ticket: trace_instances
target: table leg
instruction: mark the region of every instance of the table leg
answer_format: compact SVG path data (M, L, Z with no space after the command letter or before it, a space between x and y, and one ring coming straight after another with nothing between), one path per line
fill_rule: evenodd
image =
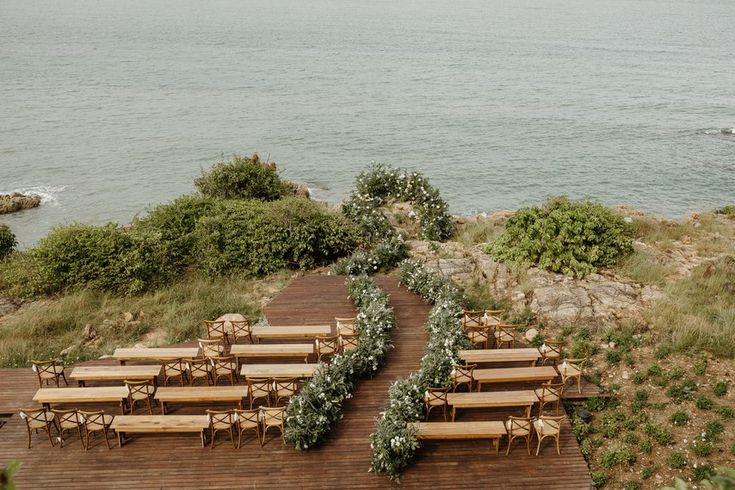
M119 447L122 447L123 443L123 433L119 431L117 431L117 432Z
M452 406L452 422L455 422L456 412L456 407L454 406Z
M165 403L163 400L159 400L159 402L161 406L161 411L162 415L164 415L166 414Z

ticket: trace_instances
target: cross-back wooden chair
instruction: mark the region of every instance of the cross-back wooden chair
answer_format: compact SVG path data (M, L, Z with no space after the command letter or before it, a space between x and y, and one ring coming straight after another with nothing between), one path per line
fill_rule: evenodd
M212 321L208 320L204 320L203 322L206 328L209 341L210 340L217 340L222 341L223 345L227 346L229 342L228 337L228 333L226 328L225 321L221 320L216 320Z
M31 449L32 437L32 433L38 434L39 430L45 431L52 446L56 445L55 444L51 434L51 427L56 425L54 414L45 408L21 408L19 411L20 418L25 422L28 434L28 449Z
M489 348L493 333L493 327L483 326L464 326L464 331L471 343L473 348L481 348L485 349Z
M267 406L270 406L271 397L271 393L273 382L270 378L256 378L248 377L247 380L249 405L251 410L253 409L256 401L264 401Z
M214 381L214 385L217 386L220 378L224 377L229 378L231 385L235 385L237 378L237 374L238 362L235 356L226 356L222 357L211 357L212 367L212 374Z
M546 364L547 361L551 361L556 366L558 362L562 355L562 350L565 342L555 341L545 341L542 345L538 347L539 352L541 356L540 363L542 366Z
M219 357L224 355L226 351L224 341L221 339L198 339L198 344L202 354L202 356L206 358Z
M508 445L506 451L506 455L509 454L513 440L520 438L526 440L527 450L529 457L531 454L531 440L533 432L532 422L532 418L518 417L510 416L506 421L505 426L508 438Z
M237 414L235 410L226 410L222 411L210 410L206 410L207 418L211 436L210 450L214 448L217 432L225 432L229 434L229 438L234 448L237 449L237 443L234 436L234 430L237 419Z
M448 401L447 396L450 388L444 388L428 387L424 395L424 400L427 422L429 418L431 410L435 408L441 408L445 422L447 418Z
M540 451L540 447L543 440L548 437L552 437L555 439L556 443L557 454L560 455L560 441L561 423L567 416L558 416L554 417L546 416L540 416L533 422L534 430L537 436L538 440L536 455L537 457Z
M357 335L356 325L357 317L335 317L336 327L336 331L337 335L345 334L346 335Z
M286 402L298 392L299 386L298 380L295 378L273 378L272 392L273 402L273 406L281 406L281 402L285 400Z
M339 336L335 335L331 336L317 336L315 339L315 348L318 360L321 361L324 356L332 356L338 353L340 345L339 342Z
M504 324L500 324L495 326L495 338L496 348L503 348L504 345L510 348L515 348L517 329L516 325Z
M194 386L197 380L201 379L205 380L206 384L208 385L212 384L212 368L210 359L204 358L193 358L187 360L186 367L188 371L189 381L190 386Z
M251 430L255 432L259 444L261 444L261 435L260 410L235 410L237 422L237 427L238 435L237 446L239 449L242 445L242 437L244 433Z
M248 320L236 320L231 322L230 320L233 339L233 343L237 343L241 340L245 340L250 343L254 343L252 335L252 323Z
M170 360L162 363L163 371L164 385L168 385L170 381L178 378L182 387L185 386L185 381L187 381L187 366L185 360L180 358L178 359Z
M339 336L340 352L348 352L355 349L359 346L359 335L340 334Z
M483 321L485 325L490 326L497 325L502 323L502 317L506 310L497 309L499 310L485 310L484 312Z
M555 405L555 412L558 416L565 383L543 383L541 387L534 390L539 402L539 415L542 415L546 405Z
M54 415L56 423L55 424L58 430L58 440L60 444L59 448L63 448L64 442L64 436L66 432L76 430L79 436L82 446L86 448L82 428L85 422L84 416L81 415L77 409L62 410L52 409L51 411Z
M474 379L473 375L474 369L478 366L475 364L469 364L465 365L454 365L451 373L452 383L452 391L456 392L458 387L467 385L469 393L473 391Z
M558 368L561 375L563 384L566 385L569 379L576 380L579 395L581 392L581 380L584 374L587 358L578 358L576 359L565 359Z
M260 412L262 427L262 440L261 444L265 444L266 435L269 428L274 427L279 429L283 443L285 445L285 429L284 425L285 421L285 407L260 407Z
M44 383L48 386L53 380L58 388L60 385L60 378L64 380L65 385L68 386L68 382L65 376L64 370L64 366L56 360L44 360L46 361L32 360L32 370L36 373L39 383L39 387L43 387Z
M106 414L103 410L98 411L78 411L85 418L84 425L86 441L85 450L89 450L91 435L94 433L103 433L108 450L111 449L110 443L108 437L108 431L111 431L110 426L114 418L113 415Z
M464 310L463 315L463 328L474 327L481 327L485 326L484 320L485 310Z
M130 414L134 413L136 403L141 402L146 404L151 415L153 414L152 405L153 398L156 390L152 383L147 380L137 381L125 380L124 383L128 390L127 402Z

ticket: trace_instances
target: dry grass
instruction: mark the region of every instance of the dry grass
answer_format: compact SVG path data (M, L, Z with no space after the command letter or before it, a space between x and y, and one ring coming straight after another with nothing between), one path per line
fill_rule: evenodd
M485 219L479 218L476 220L470 221L458 225L454 240L461 243L467 247L471 248L479 244L488 243L501 234L504 229L504 223L494 219Z
M65 358L67 362L93 358L110 353L117 347L130 345L142 341L165 344L190 340L204 334L201 325L202 320L215 318L222 314L236 312L257 320L263 302L285 286L290 276L283 272L261 280L226 278L210 279L199 277L189 277L167 288L135 297L121 297L97 291L83 290L56 298L37 301L27 304L15 313L0 319L0 367L18 367L28 365L30 359L58 357L63 349L72 348ZM83 339L84 327L90 324L98 334L94 340ZM134 313L135 322L124 322L124 312Z

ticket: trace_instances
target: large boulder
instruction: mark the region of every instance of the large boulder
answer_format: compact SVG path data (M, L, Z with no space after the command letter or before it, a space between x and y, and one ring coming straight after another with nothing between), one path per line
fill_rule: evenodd
M33 208L39 206L41 203L41 197L37 195L27 195L19 193L13 193L11 194L0 194L0 214L6 214L19 211L25 209Z

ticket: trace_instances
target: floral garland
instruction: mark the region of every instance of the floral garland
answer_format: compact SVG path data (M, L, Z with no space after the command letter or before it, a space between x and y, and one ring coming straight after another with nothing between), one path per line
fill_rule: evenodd
M343 213L362 228L372 246L369 250L362 250L337 262L335 272L343 274L371 274L383 268L394 267L408 255L402 236L391 224L380 208L391 198L412 204L419 220L423 237L428 240L445 240L454 233L454 225L448 211L448 203L441 198L439 191L429 184L428 180L419 173L396 169L380 164L373 164L371 168L358 176L355 190L343 205Z
M291 399L286 411L285 438L298 449L305 449L321 444L334 423L342 417L341 411L344 400L352 397L351 393L358 378L378 369L391 345L389 332L395 325L393 310L389 305L388 295L376 286L371 278L364 276L348 278L348 292L359 310L356 322L356 328L358 335L358 347L345 353L334 356L332 362L320 364L311 380L304 385L299 393Z
M404 260L400 267L401 283L434 305L425 326L429 337L426 352L421 361L421 368L407 377L396 380L390 388L388 404L385 410L377 420L375 432L369 436L373 453L371 471L388 474L393 480L399 480L402 470L410 463L419 445L412 422L422 419L424 409L423 397L427 387L448 387L451 383L451 371L454 365L459 362L459 350L470 347L461 327L464 299L463 294L444 277L430 270L417 260Z

